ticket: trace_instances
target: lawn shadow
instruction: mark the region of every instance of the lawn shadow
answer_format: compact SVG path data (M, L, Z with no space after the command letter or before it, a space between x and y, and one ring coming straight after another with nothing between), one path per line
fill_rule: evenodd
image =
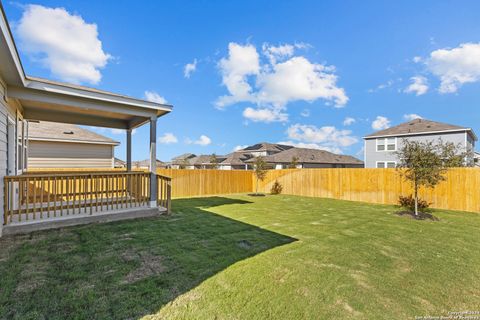
M205 280L235 263L275 247L290 243L295 239L206 211L210 207L226 205L239 206L249 204L249 201L220 197L173 199L173 215L166 217L81 226L35 233L0 239L0 318L27 319L61 319L65 318L88 319L94 318L109 319L133 319L154 313L173 299L197 286Z

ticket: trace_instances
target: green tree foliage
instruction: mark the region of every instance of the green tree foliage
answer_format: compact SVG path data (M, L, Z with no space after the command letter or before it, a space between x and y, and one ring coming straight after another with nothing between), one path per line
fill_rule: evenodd
M254 173L257 181L256 186L256 192L254 193L258 194L258 189L259 181L263 181L266 177L267 171L267 165L262 156L257 156L259 157L256 157L253 163L254 167Z
M215 153L213 153L210 157L210 165L212 169L218 169L219 165L218 159Z
M299 159L298 157L294 156L293 155L291 162L288 167L288 168L293 169L297 168L298 163Z
M419 189L422 186L430 188L434 188L440 182L446 180L445 174L448 167L460 167L465 166L466 162L469 157L467 152L462 152L459 146L449 142L445 143L441 140L435 143L433 141L423 142L404 139L400 149L395 153L400 160L397 166L401 171L402 176L407 180L411 182L414 190L415 208L415 215L418 215Z

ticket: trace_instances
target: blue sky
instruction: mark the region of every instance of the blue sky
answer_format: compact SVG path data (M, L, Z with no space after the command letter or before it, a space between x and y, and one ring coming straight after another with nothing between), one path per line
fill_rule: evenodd
M395 125L415 116L470 127L480 133L480 26L478 22L479 2L475 1L248 1L136 1L95 1L58 1L8 2L4 4L27 74L86 85L139 98L164 99L175 106L173 112L158 120L158 156L162 161L185 152L200 154L227 154L237 147L262 141L283 142L335 151L362 157L362 136L381 128ZM143 126L133 136L133 159L145 159L148 154L148 126ZM125 158L124 134L107 129L96 130L123 143L116 152L118 157Z

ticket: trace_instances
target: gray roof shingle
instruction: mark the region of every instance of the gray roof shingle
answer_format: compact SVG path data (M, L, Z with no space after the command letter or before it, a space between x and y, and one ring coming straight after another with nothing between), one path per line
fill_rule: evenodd
M334 164L362 164L364 162L352 156L346 155L340 155L329 152L324 150L301 148L292 148L287 150L286 150L279 153L264 157L265 162L270 163L288 163L292 162L293 157L298 158L298 163L311 163Z
M43 121L30 121L28 125L28 136L30 140L59 141L79 142L86 143L96 143L118 145L119 142L105 136L96 133L90 130L71 124L59 123Z
M386 136L407 135L412 134L412 135L430 132L434 132L451 131L455 130L464 131L473 131L469 128L443 123L433 121L424 119L414 119L414 120L400 124L396 126L375 132L369 135L365 136L365 138L377 137Z

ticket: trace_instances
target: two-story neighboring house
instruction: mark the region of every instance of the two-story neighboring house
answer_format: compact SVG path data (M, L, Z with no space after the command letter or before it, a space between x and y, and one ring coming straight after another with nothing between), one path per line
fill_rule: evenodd
M398 162L396 151L399 150L404 139L419 141L437 141L440 139L444 142L450 142L460 146L462 150L473 152L477 138L474 132L471 128L437 122L424 119L417 119L383 130L376 132L364 137L365 168L395 168ZM472 159L468 163L474 163Z

